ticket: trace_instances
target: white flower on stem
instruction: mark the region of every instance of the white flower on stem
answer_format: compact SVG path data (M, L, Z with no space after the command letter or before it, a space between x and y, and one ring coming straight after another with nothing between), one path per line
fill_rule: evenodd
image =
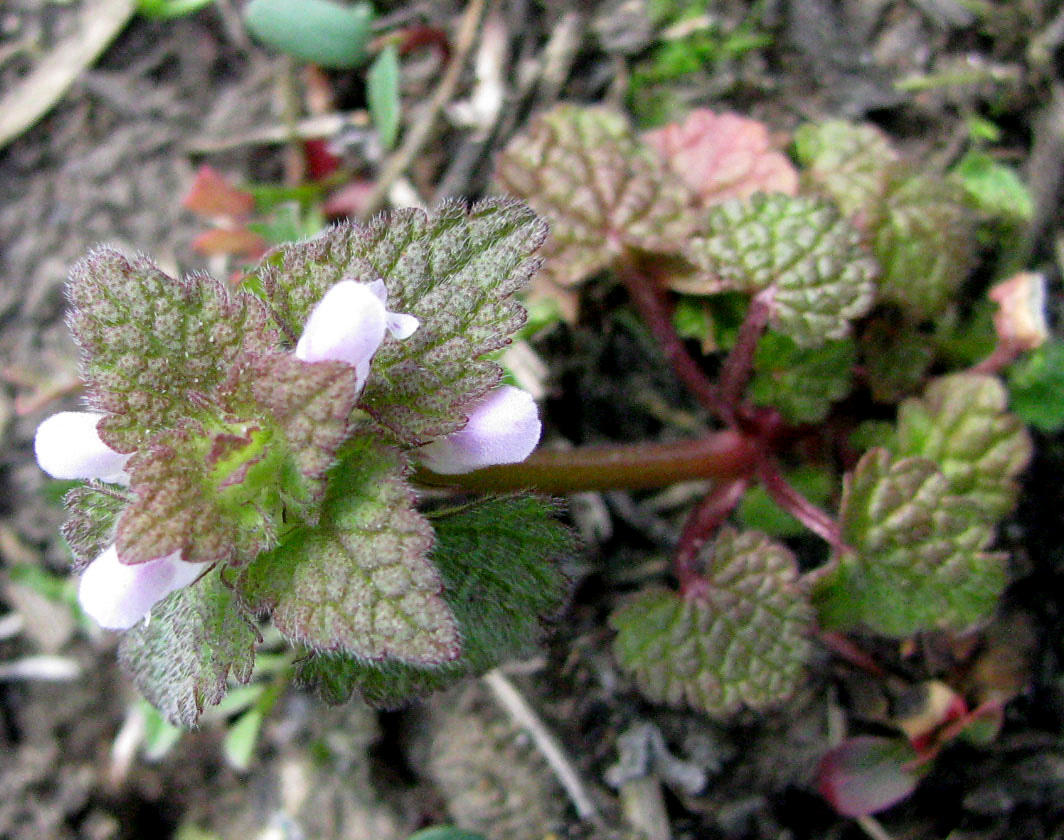
M993 318L999 340L1017 353L1033 350L1046 341L1050 334L1046 319L1046 277L1038 272L1020 272L995 286L989 291L989 297L997 303L999 307Z
M111 545L86 568L81 579L78 596L81 608L103 628L118 630L129 629L148 616L152 607L169 594L190 584L200 576L207 565L182 561L178 552L147 562L129 565L120 562L115 544Z
M125 470L126 463L131 456L114 451L103 442L97 431L97 424L104 415L97 412L61 412L47 418L38 427L35 438L35 453L37 461L42 470L57 479L99 479L110 483L129 484L129 477Z
M369 376L370 362L383 340L386 332L400 340L407 338L419 327L419 321L415 316L387 311L387 292L383 279L366 284L350 280L342 280L331 287L311 311L295 350L296 357L306 362L341 361L356 367L360 390Z
M541 426L535 401L527 391L511 386L503 385L490 392L473 406L466 426L457 432L427 444L417 452L426 467L440 474L458 474L493 465L522 462L533 451L540 438Z

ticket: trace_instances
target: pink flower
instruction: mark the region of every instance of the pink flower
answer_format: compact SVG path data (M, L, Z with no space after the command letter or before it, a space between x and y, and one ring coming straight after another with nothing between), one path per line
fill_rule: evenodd
M97 424L105 415L95 412L67 412L53 414L39 425L35 438L35 455L40 468L55 479L97 479L111 483L128 484L130 478L124 469L130 455L116 452L103 442L97 431Z
M383 279L367 284L349 280L342 280L331 287L311 311L295 351L296 357L306 362L339 361L355 366L361 389L369 375L370 362L388 332L397 339L406 339L419 327L418 319L410 315L387 311L387 292Z
M1033 350L1045 342L1049 335L1045 312L1046 308L1046 281L1044 275L1034 272L1020 272L993 287L988 294L999 306L993 318L996 331L1001 342L1017 353Z
M541 426L536 405L530 394L516 387L503 385L490 392L472 407L466 426L457 432L430 443L417 452L425 466L439 474L455 474L468 472L486 466L521 462L529 456L539 441Z
M102 627L117 630L129 629L148 616L152 607L171 593L190 584L198 578L207 565L183 562L178 552L147 562L130 565L119 561L116 546L111 545L85 569L81 579L78 598L82 609Z

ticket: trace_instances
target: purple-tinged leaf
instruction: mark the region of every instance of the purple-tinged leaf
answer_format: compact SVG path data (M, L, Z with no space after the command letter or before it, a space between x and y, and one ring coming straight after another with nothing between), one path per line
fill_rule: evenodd
M817 787L822 796L843 816L852 817L866 816L886 809L908 797L918 785L919 774L913 767L918 755L904 740L867 736L848 738L824 755L817 768Z

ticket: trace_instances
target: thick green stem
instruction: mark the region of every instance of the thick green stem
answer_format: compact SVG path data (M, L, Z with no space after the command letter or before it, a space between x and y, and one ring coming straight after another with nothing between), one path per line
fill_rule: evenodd
M541 450L519 464L495 466L460 475L440 475L422 470L414 478L424 484L453 487L476 492L503 492L526 489L559 494L591 490L664 488L680 481L703 479L728 480L751 475L756 462L758 447L754 440L735 431L725 430L697 440L677 442L579 447L568 451Z

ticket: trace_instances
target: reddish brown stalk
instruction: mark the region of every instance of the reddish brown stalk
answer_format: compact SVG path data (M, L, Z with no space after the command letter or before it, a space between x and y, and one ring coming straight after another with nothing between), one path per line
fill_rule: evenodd
M724 409L719 388L711 381L688 351L672 324L670 309L664 290L634 264L634 260L618 260L615 268L631 299L658 342L677 376L707 410L728 424L733 425L734 411Z
M687 597L696 597L705 591L708 585L702 566L698 561L699 552L722 524L741 499L749 484L749 478L745 476L717 484L713 489L693 510L686 521L673 562L673 568L680 585L681 594Z
M771 317L774 289L770 286L752 297L735 344L723 364L720 380L720 397L723 404L734 416L752 372L754 357L758 343Z
M477 492L502 492L525 489L558 494L591 490L661 488L681 481L708 479L726 481L753 474L758 448L754 440L735 431L725 430L695 441L581 447L566 451L540 450L521 463L490 467L462 475L444 476L421 470L414 478L425 484L454 487Z
M775 460L763 452L758 459L756 468L757 476L763 486L776 503L809 529L829 543L833 548L840 552L848 549L842 540L840 527L837 521L808 500L783 477Z

